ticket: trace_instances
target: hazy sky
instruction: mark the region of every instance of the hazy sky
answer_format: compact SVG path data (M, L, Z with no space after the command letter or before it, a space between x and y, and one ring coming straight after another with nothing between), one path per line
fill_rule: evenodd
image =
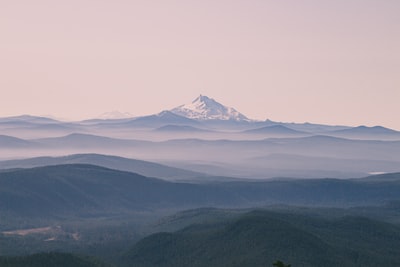
M151 114L189 102L200 94L204 94L238 110L251 118L287 121L356 125L379 125L400 129L400 0L218 0L145 0L141 1L129 0L0 0L0 116L25 114L48 115L70 119L79 119L93 117L108 111L117 110L139 115Z

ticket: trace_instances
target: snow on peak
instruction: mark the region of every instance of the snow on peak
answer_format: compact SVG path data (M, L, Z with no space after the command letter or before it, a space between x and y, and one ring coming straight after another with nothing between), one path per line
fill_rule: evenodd
M201 95L191 102L191 103L179 106L171 110L175 114L186 117L191 119L202 120L224 120L245 121L249 121L251 120L233 108L224 106L213 99L206 96Z

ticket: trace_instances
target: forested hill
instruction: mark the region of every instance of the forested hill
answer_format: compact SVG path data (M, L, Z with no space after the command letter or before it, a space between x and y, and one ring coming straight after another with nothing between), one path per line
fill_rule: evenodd
M145 238L139 242L124 255L123 266L148 267L162 266L167 267L218 267L222 266L239 267L261 267L270 266L277 260L282 260L295 266L310 267L333 267L340 266L344 267L363 266L400 266L400 227L385 223L361 217L344 217L339 219L331 220L303 215L287 214L263 211L254 211L243 215L236 219L204 224L195 224L173 233L158 233Z
M227 182L195 184L169 182L158 179L146 177L133 173L109 169L92 165L76 164L50 166L0 172L0 213L10 216L21 216L40 217L64 215L73 216L85 216L89 215L125 213L135 211L169 209L180 210L201 207L250 207L273 204L328 206L344 207L366 205L380 205L400 198L400 174L391 174L363 179L346 180L334 179L287 180Z

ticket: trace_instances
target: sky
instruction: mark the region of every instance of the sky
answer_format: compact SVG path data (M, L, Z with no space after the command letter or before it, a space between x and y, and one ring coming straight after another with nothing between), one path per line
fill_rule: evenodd
M342 125L381 125L400 130L400 1L396 0L161 0L0 0L0 117L24 114L43 115L72 120L91 118L103 113L116 110L138 116L156 113L191 101L202 93L255 119L291 122L309 122Z

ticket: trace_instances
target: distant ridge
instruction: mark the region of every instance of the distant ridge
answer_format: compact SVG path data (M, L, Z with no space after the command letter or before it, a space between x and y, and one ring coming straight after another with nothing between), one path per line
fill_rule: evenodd
M56 123L60 121L57 121L57 120L45 117L34 116L30 115L19 115L21 116L16 116L6 117L0 118L0 123L9 122L13 122L11 121L18 122L16 121L21 122L42 123Z
M71 155L59 157L40 157L17 160L0 161L0 169L30 168L66 164L89 164L112 169L136 173L148 177L155 177L170 180L188 180L204 176L207 176L205 174L167 166L160 164L141 160L131 159L115 156L96 154L74 154L76 155Z
M208 130L206 130L190 126L176 125L165 125L154 130L154 131L161 132L211 132Z
M132 118L133 116L133 115L127 112L113 111L109 111L111 112L107 112L100 114L97 118L97 119L104 120L123 119Z
M163 126L172 124L177 125L186 125L195 126L199 124L197 121L178 114L176 114L170 111L165 110L159 113L152 115L145 116L136 118L127 122L123 122L122 124L131 126L140 127L149 127L154 128L161 127Z
M355 134L393 134L400 135L400 132L392 129L387 128L380 126L375 126L371 127L365 126L359 126L353 128L335 131L333 133Z
M326 133L327 134L334 136L347 138L362 139L372 139L393 140L400 140L400 132L392 129L387 128L380 126L375 126L371 127L365 126L357 126L359 127L354 127L352 128L334 131Z
M0 148L18 148L35 147L37 144L35 142L29 141L22 139L10 136L4 135L0 135Z
M289 128L282 125L273 125L271 126L267 126L255 129L249 130L244 131L243 133L256 134L269 134L288 135L295 135L297 136L302 135L306 135L310 133L294 130Z
M89 134L76 133L72 133L65 136L58 137L44 138L31 140L48 146L54 146L67 147L68 145L72 147L123 147L129 145L134 145L146 143L146 141L142 141L131 139L121 139L95 135Z

